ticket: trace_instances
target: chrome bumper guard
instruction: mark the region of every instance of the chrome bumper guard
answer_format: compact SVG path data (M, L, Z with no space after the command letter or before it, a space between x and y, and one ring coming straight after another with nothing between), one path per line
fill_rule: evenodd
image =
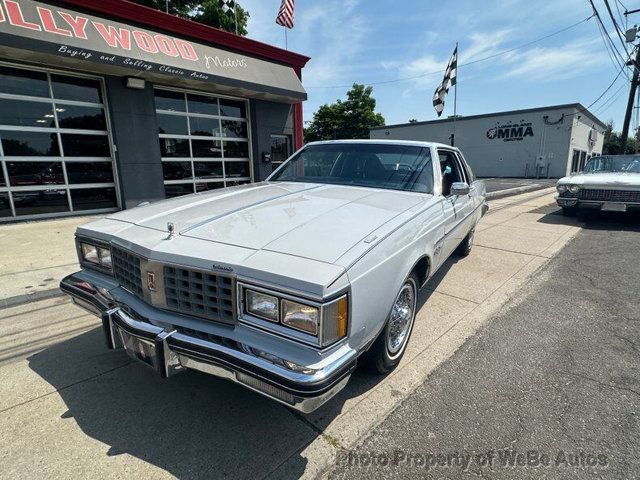
M593 209L599 209L606 204L615 204L624 205L627 210L640 210L640 203L635 202L595 200L586 200L575 197L564 197L556 196L556 204L561 207L571 207Z
M83 280L72 273L60 282L60 289L70 296L77 305L101 318L108 349L125 348L129 356L151 367L164 379L188 369L196 370L232 381L303 413L311 413L343 389L356 365L356 355L355 351L341 357L319 370L310 369L281 360L275 355L257 350L229 339L213 337L204 339L187 334L177 329L168 329L153 324L143 318L135 318L136 314L124 305L117 305L106 290Z

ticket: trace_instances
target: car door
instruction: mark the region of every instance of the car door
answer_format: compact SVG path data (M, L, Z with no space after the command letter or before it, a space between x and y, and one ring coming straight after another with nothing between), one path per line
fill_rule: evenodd
M473 200L470 194L460 196L451 194L450 190L452 184L462 182L468 183L468 178L460 160L455 151L451 149L439 148L437 152L440 161L441 175L442 180L441 193L445 200L443 204L444 223L445 229L444 229L443 258L447 258L463 240L469 230L465 228L468 218L474 210Z
M468 197L468 203L465 207L465 213L460 230L462 234L462 240L466 236L467 232L473 228L478 218L476 214L484 199L484 190L482 182L476 180L471 170L461 152L457 151L456 155L460 164L468 185L469 185L470 189Z

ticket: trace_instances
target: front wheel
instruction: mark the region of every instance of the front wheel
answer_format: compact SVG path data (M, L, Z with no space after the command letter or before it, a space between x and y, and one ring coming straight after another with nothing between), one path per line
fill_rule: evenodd
M418 287L418 277L412 273L405 281L398 292L385 326L383 330L369 350L364 355L365 366L374 373L385 374L393 370L399 363L404 353L413 328L416 312Z
M471 252L473 245L475 230L475 226L468 234L461 243L455 250L455 254L459 256L464 257L468 256Z

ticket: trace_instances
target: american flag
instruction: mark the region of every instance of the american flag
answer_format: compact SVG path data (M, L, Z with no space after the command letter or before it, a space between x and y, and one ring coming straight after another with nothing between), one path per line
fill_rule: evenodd
M290 29L294 28L294 0L282 0L282 3L276 19L277 24Z
M443 111L446 97L450 87L456 85L457 79L457 62L458 48L456 46L447 66L443 80L434 93L433 101L433 105L437 113L438 117L440 117Z

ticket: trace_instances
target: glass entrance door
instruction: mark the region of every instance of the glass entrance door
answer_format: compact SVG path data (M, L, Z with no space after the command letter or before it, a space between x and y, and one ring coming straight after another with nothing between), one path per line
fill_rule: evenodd
M286 135L271 135L271 161L272 169L275 170L292 154L291 149L291 140L290 136Z

